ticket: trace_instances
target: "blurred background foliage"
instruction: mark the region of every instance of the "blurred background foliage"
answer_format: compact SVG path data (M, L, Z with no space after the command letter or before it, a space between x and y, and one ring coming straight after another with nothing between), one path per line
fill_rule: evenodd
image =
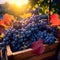
M47 14L45 13L49 12L50 0L30 0L32 8L35 8L40 7L40 8L39 12L43 14Z
M60 0L51 0L51 3L50 10L52 14L55 13L59 14L60 16Z
M24 14L30 12L30 10L37 10L35 9L39 8L39 13L42 14L47 14L49 11L49 9L51 14L56 13L60 14L60 0L29 0L29 2L27 6L24 5L24 6L19 7L13 4L11 4L11 5L6 2L7 3L1 4L0 5L0 14L3 13L1 14L7 13L11 14L15 16L23 15Z
M48 12L49 10L50 0L30 0L28 6L17 7L17 6L13 4L11 5L10 6L7 2L3 4L0 4L0 13L4 13L2 14L7 13L15 15L18 15L23 14L22 12L26 13L24 12L28 12L30 10L35 10L36 8L40 8L39 11L40 13L44 14ZM20 11L21 11L21 12L20 12Z

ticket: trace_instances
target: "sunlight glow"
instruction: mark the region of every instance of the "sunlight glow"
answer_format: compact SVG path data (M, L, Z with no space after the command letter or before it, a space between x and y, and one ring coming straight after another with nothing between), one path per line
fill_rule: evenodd
M13 2L9 1L10 4L17 4L15 5L20 6L28 4L28 0L13 0L11 1Z

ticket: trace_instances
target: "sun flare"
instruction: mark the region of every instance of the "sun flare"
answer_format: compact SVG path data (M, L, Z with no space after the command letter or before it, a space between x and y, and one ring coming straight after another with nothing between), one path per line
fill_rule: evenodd
M28 0L12 0L12 3L10 0L9 3L13 4L17 4L15 5L20 6L28 4Z

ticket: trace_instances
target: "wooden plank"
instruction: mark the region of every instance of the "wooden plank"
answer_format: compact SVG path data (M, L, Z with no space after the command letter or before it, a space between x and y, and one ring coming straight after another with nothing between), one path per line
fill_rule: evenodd
M0 51L0 57L1 55L1 49ZM2 44L1 42L0 44Z
M7 56L12 56L12 52L10 48L10 46L8 46L6 47L7 51Z
M0 57L1 55L1 49L0 51Z
M56 51L52 51L47 53L46 53L38 56L38 55L31 57L27 59L23 59L26 60L44 60L44 59L49 57L49 58L55 55L56 53Z
M32 50L33 49L28 49L26 50L21 51L14 53L13 52L13 56L14 60L15 60L18 59L16 60L24 59L31 56L31 57L35 55L35 54L31 52Z

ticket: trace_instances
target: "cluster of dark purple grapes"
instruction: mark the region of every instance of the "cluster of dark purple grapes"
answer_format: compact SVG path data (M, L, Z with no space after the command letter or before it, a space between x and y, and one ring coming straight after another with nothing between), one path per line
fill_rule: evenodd
M3 18L3 15L1 13L0 15L0 20L4 19Z
M2 46L10 45L11 49L13 52L20 51L20 50L23 50L29 48L34 41L38 41L39 39L43 39L44 42L45 44L53 44L55 40L55 36L56 36L56 27L49 28L47 25L40 22L41 19L39 18L39 19L37 19L38 17L37 17L38 15L35 16L35 17L32 18L32 17L26 20L27 22L24 23L18 22L17 23L15 22L13 28L10 28L5 32L5 35L3 39ZM1 48L4 52L5 48L3 47ZM36 17L36 18L35 18ZM35 18L35 19L34 18ZM40 19L40 20L39 20Z

